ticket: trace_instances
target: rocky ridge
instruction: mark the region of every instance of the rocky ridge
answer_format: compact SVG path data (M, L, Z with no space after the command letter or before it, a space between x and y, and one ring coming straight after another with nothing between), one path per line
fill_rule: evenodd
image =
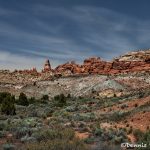
M130 52L117 58L116 58L109 62L103 60L99 57L92 57L84 60L83 64L77 64L73 61L62 64L58 66L54 69L51 68L50 60L46 60L46 61L43 68L41 72L39 72L34 68L30 70L16 70L12 72L8 70L1 70L0 73L0 78L2 83L5 79L9 83L13 83L11 82L18 83L24 83L33 81L38 81L51 79L54 77L66 76L79 75L98 74L106 75L125 74L132 73L145 72L149 72L150 68L150 50L139 50L141 51Z
M83 64L81 65L76 64L71 62L72 63L68 63L61 65L60 65L54 69L55 73L57 74L57 73L65 75L76 74L114 74L125 73L134 72L145 71L149 71L150 67L150 50L141 51L131 52L130 52L111 61L110 62L102 60L101 59L100 57L92 57L84 60Z

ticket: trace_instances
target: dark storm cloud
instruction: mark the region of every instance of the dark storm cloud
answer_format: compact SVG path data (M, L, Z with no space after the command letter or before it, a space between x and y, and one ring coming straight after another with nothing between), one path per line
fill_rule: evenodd
M60 63L63 63L70 60L75 60L79 62L83 61L84 58L92 56L99 56L105 59L110 60L114 57L124 53L130 50L145 48L149 48L150 32L150 19L146 16L142 18L138 11L131 10L124 11L115 5L121 5L118 0L114 0L112 6L110 2L105 3L105 2L83 0L72 3L66 0L62 0L54 2L46 1L32 0L24 2L17 0L6 2L1 0L0 11L0 68L8 68L12 69L17 68L28 68L34 66L41 69L44 59L49 57L54 67ZM130 1L126 1L125 6L134 5ZM146 7L144 3L142 7ZM138 7L140 7L137 0Z

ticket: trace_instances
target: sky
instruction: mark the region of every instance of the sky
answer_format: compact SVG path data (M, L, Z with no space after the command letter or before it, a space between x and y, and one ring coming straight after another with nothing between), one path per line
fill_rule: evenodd
M133 50L146 49L150 48L150 1L148 0L76 0L0 0L0 69L29 69L35 67L39 70L41 70L46 59L49 59L53 68L60 64L74 60L78 63L82 63L85 58L96 56L100 57L105 60L112 60L113 58Z

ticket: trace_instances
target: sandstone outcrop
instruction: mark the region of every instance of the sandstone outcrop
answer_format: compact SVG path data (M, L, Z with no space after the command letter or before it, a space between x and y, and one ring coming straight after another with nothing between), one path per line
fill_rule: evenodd
M80 65L77 64L73 61L69 62L68 62L64 64L60 65L59 66L55 68L55 74L70 75L74 74L78 74L82 73L82 69Z
M119 60L117 61L129 61L134 62L132 61L145 62L150 61L150 49L146 50L141 50L137 51L129 52L128 53L117 58L115 58Z
M106 64L106 62L101 60L100 57L91 57L93 58L85 59L83 64L82 67L85 73L99 73L99 71L104 70L104 68Z
M80 74L112 74L125 73L132 72L145 71L149 71L150 69L150 50L144 50L146 51L142 51L130 52L124 55L114 59L113 61L109 62L103 60L102 61L100 57L92 57L84 60L83 64L81 65L75 64L75 62L69 62L65 64L59 66L55 68L55 72L57 75L57 73L67 76L65 75Z
M148 50L144 50L140 51L130 52L115 59L109 62L107 61L102 60L100 57L92 57L84 60L83 64L78 64L73 61L69 62L66 63L58 66L54 69L51 68L51 65L49 60L46 60L46 61L43 68L41 72L38 72L35 68L28 70L18 70L20 71L15 70L14 73L18 74L17 73L24 75L33 75L41 79L51 79L52 76L56 76L57 77L62 76L77 75L96 74L102 74L109 75L116 74L120 74L136 72L142 72L140 71L149 72L150 70L150 49Z
M44 70L43 68L42 72L47 72L52 71L50 63L51 62L47 59L44 65Z

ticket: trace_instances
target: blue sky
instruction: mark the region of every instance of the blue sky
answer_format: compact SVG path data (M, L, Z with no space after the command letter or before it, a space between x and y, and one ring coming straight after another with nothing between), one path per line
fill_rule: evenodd
M71 0L0 0L0 69L20 69L36 67L37 69L41 69L45 59L49 58L53 67L55 67L59 64L64 63L67 61L74 60L78 63L81 63L86 57L97 56L110 61L112 58L132 50L150 48L150 1L148 0Z

